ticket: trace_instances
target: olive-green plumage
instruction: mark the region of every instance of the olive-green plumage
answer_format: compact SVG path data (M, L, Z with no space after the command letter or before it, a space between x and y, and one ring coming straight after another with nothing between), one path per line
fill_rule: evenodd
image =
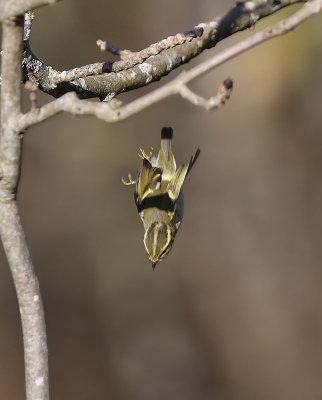
M140 156L143 161L137 180L133 181L129 175L129 182L122 182L126 184L132 184L136 183L135 200L139 214L143 222L145 232L144 237L144 245L154 268L158 261L165 257L171 249L176 234L180 225L183 215L183 195L181 189L186 176L191 169L201 150L198 149L195 154L188 163L181 165L177 170L175 160L173 154L173 133L172 128L162 128L161 135L161 148L156 158L152 154L148 155L142 150Z

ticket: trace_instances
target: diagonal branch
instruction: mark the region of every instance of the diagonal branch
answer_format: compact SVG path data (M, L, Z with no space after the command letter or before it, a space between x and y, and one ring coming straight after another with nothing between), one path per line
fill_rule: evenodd
M188 71L184 71L174 79L168 83L148 94L124 106L115 109L108 103L97 103L85 101L77 99L75 94L70 93L38 109L29 111L18 119L16 129L20 130L24 130L34 124L39 123L61 112L70 112L74 114L82 114L94 115L98 118L108 122L116 122L127 118L160 101L174 94L179 94L193 102L195 101L201 105L212 108L220 106L221 102L218 97L214 104L201 98L197 99L186 86L189 82L242 53L266 41L285 34L293 29L310 17L322 10L322 0L313 0L303 5L303 7L288 18L279 22L273 26L263 30L219 53Z
M121 61L113 62L97 63L69 70L70 71L57 72L52 79L52 85L56 87L59 83L73 81L80 78L86 78L87 76L98 75L107 72L119 72L133 67L136 65L141 64L147 59L160 53L165 50L170 49L182 44L191 42L194 38L201 37L203 33L203 27L195 27L195 28L182 34L181 32L174 36L170 36L167 38L151 45L147 48L135 53L131 52L128 57L122 57ZM116 51L116 48L112 49Z
M33 54L30 48L29 41L25 42L23 64L25 79L29 79L45 92L55 97L59 97L70 91L76 92L79 98L86 98L97 97L102 100L110 100L120 93L138 88L159 80L181 65L188 62L205 50L214 47L218 42L235 33L251 27L259 20L285 7L296 3L305 2L305 0L255 0L251 1L238 1L235 7L228 12L222 17L218 17L209 22L198 24L200 34L195 35L191 40L184 40L182 44L178 42L174 47L155 46L155 52L151 54L145 49L125 59L115 62L96 63L66 71L58 71L52 67L46 65ZM182 35L187 39L188 35ZM178 37L180 33L172 38Z

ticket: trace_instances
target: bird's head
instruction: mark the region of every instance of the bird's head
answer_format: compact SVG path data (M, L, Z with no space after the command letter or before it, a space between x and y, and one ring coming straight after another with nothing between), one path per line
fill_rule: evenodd
M155 221L146 229L144 237L144 242L145 248L147 252L152 263L152 268L154 269L157 263L168 254L171 249L174 239L175 234L175 230L170 225L163 222Z

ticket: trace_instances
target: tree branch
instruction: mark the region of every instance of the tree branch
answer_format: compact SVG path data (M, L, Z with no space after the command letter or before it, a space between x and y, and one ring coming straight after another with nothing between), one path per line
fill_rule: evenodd
M23 331L24 354L25 364L26 396L26 400L49 400L48 383L48 362L46 330L43 307L38 280L34 270L26 242L18 212L16 201L0 201L0 232L3 245L13 278L18 299Z
M200 106L204 108L209 111L219 107L223 106L230 97L231 92L233 87L233 81L228 77L219 87L216 95L212 97L207 100L203 98L195 93L184 84L180 85L179 92L181 96L195 105Z
M22 136L15 128L16 121L21 112L21 59L23 32L23 19L21 16L3 21L2 47L3 51L2 57L1 124L0 159L0 234L15 286L19 304L23 334L26 384L26 400L48 400L48 370L46 332L43 308L38 281L32 264L19 217L16 201L16 196L20 173Z
M138 52L129 52L130 55L126 57L122 57L121 61L115 62L96 63L66 71L55 73L52 79L52 85L56 87L59 83L73 81L80 78L84 78L88 76L97 75L107 72L117 72L126 70L136 65L141 64L147 59L160 53L165 50L170 49L182 44L191 42L193 38L201 37L203 33L203 28L199 27L195 27L195 28L182 34L181 32L174 36L170 36L162 41L150 45L149 47ZM111 46L108 46L107 42L105 42L105 46L111 51ZM120 56L122 54L119 50ZM112 49L116 51L116 48ZM99 44L101 44L99 40Z
M53 4L61 0L0 0L0 19L3 20L7 18L15 16L24 14L26 11L37 8L42 6L47 5Z
M231 89L231 85L223 84L215 97L208 100L203 99L193 93L186 86L189 82L242 53L266 41L285 34L306 20L306 19L322 10L322 0L314 0L302 5L304 6L290 17L242 41L219 53L188 71L184 71L173 80L148 94L122 107L114 109L110 103L95 103L77 99L77 95L70 93L66 94L62 97L38 109L33 109L20 117L17 121L16 129L23 131L32 125L41 122L63 111L82 115L86 114L90 115L94 115L98 118L107 122L116 122L125 119L162 100L171 95L179 94L195 104L200 105L208 109L212 109L221 105L229 97Z
M235 33L251 27L259 20L289 5L306 1L304 0L255 0L239 2L225 16L215 18L209 22L200 24L194 29L195 37L190 40L191 36L179 34L173 37L189 38L180 44L179 40L173 47L162 46L162 41L144 50L117 62L96 63L66 71L58 71L40 61L31 51L29 41L25 41L25 46L23 62L25 78L30 80L45 92L55 97L59 97L70 91L76 92L79 98L86 98L97 97L102 100L110 100L120 93L138 88L159 80L181 65L188 62L202 52L215 46L218 42ZM154 54L147 50L154 46ZM195 34L198 27L201 34Z
M130 53L118 62L97 64L67 71L59 72L45 65L32 54L29 45L29 40L32 22L32 13L26 13L24 37L25 43L23 64L24 78L36 84L39 88L52 95L60 98L38 109L33 94L32 99L32 109L26 114L21 114L21 59L23 32L23 22L21 16L4 20L3 25L3 38L1 108L0 175L0 234L14 281L18 299L23 329L27 400L48 400L48 365L45 320L38 282L26 243L17 208L16 196L20 173L22 136L21 132L29 127L63 111L79 114L89 114L108 122L120 121L173 94L179 94L195 104L208 108L220 107L229 97L233 82L227 80L220 86L216 95L207 101L191 91L187 86L190 81L237 55L265 41L288 32L305 20L322 9L322 0L311 0L289 18L231 47L179 76L162 87L125 106L114 109L112 102L98 103L80 100L79 98L97 97L108 100L122 92L146 85L166 75L171 71L196 56L204 50L213 47L224 38L253 25L260 19L288 5L300 2L300 0L254 0L240 2L223 17L204 24L183 35L179 34L157 43L138 53ZM16 0L8 1L0 0L0 18L19 14L28 9L55 2L55 0Z

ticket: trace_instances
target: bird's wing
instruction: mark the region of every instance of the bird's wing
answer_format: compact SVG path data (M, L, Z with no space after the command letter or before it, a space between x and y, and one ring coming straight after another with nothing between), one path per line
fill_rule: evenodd
M194 156L192 156L188 164L184 164L179 167L170 181L169 181L167 189L169 196L173 201L178 199L180 192L181 189L186 176L190 171L198 157L200 153L200 149L197 149L197 150Z
M191 157L188 168L187 173L188 174L192 168L198 157L200 153L200 149L198 148L195 153L194 156Z
M137 205L145 198L160 188L162 176L162 170L156 167L152 167L151 163L145 157L143 160L143 164L139 173L136 186L135 199Z
M173 177L169 182L167 187L167 191L169 196L173 201L178 199L179 194L182 186L188 170L189 166L189 164L183 164L178 168Z

